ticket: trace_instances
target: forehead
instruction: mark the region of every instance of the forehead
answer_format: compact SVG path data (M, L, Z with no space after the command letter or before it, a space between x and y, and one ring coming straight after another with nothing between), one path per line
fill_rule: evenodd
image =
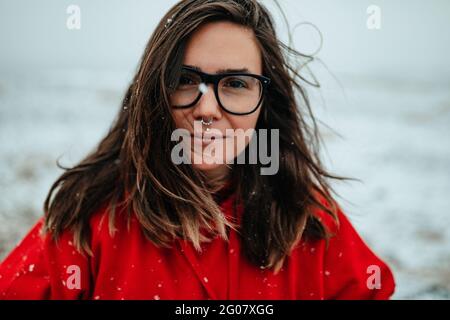
M187 43L184 55L183 64L188 65L195 66L208 73L217 73L221 70L228 69L242 69L246 68L251 73L261 74L262 70L262 63L261 55L257 40L252 30L231 22L224 21L207 23L201 26L192 34Z

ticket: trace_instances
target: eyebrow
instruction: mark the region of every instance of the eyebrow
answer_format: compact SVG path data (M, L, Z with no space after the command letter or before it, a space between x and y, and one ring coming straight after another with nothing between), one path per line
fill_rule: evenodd
M234 68L228 68L224 69L220 69L216 71L216 74L227 73L249 73L249 72L248 68L232 69ZM188 65L182 65L186 67L192 68L198 71L202 71L200 67Z

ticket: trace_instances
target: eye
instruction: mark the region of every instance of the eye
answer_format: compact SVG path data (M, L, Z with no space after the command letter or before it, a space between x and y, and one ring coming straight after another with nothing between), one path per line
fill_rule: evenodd
M191 77L184 75L182 76L181 76L179 81L179 85L190 85L195 84L194 80Z
M235 78L231 78L233 79L226 79L225 83L224 81L224 86L229 87L233 89L247 88L248 86L246 82L241 79Z
M178 89L190 89L200 84L201 80L199 76L198 75L194 73L189 71L183 70L180 74L178 80Z

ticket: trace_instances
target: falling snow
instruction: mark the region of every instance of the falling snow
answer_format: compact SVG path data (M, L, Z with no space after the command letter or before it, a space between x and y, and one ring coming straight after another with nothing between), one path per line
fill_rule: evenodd
M203 93L204 94L206 94L208 91L208 86L207 88L206 84L202 83L199 85L199 91Z

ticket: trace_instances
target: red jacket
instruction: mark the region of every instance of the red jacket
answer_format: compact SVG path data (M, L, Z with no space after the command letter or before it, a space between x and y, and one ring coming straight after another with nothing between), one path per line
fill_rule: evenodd
M136 219L132 218L128 227L125 215L117 215L115 222L117 230L113 237L109 234L107 210L102 209L92 216L91 223L92 232L91 239L92 257L82 255L73 247L72 232L65 231L57 243L40 235L42 219L35 225L23 240L0 265L0 299L252 299L387 299L392 295L395 287L393 275L388 266L374 254L362 240L343 213L339 211L340 226L338 230L329 214L317 209L317 214L327 226L337 231L337 235L329 240L328 249L324 240L314 241L301 241L286 260L280 272L276 275L270 270L251 265L241 254L237 233L231 229L229 243L218 237L210 243L203 244L203 252L199 254L189 242L177 239L173 248L158 248L145 238ZM232 215L233 195L220 203L226 217ZM243 209L238 206L237 215L238 222Z

